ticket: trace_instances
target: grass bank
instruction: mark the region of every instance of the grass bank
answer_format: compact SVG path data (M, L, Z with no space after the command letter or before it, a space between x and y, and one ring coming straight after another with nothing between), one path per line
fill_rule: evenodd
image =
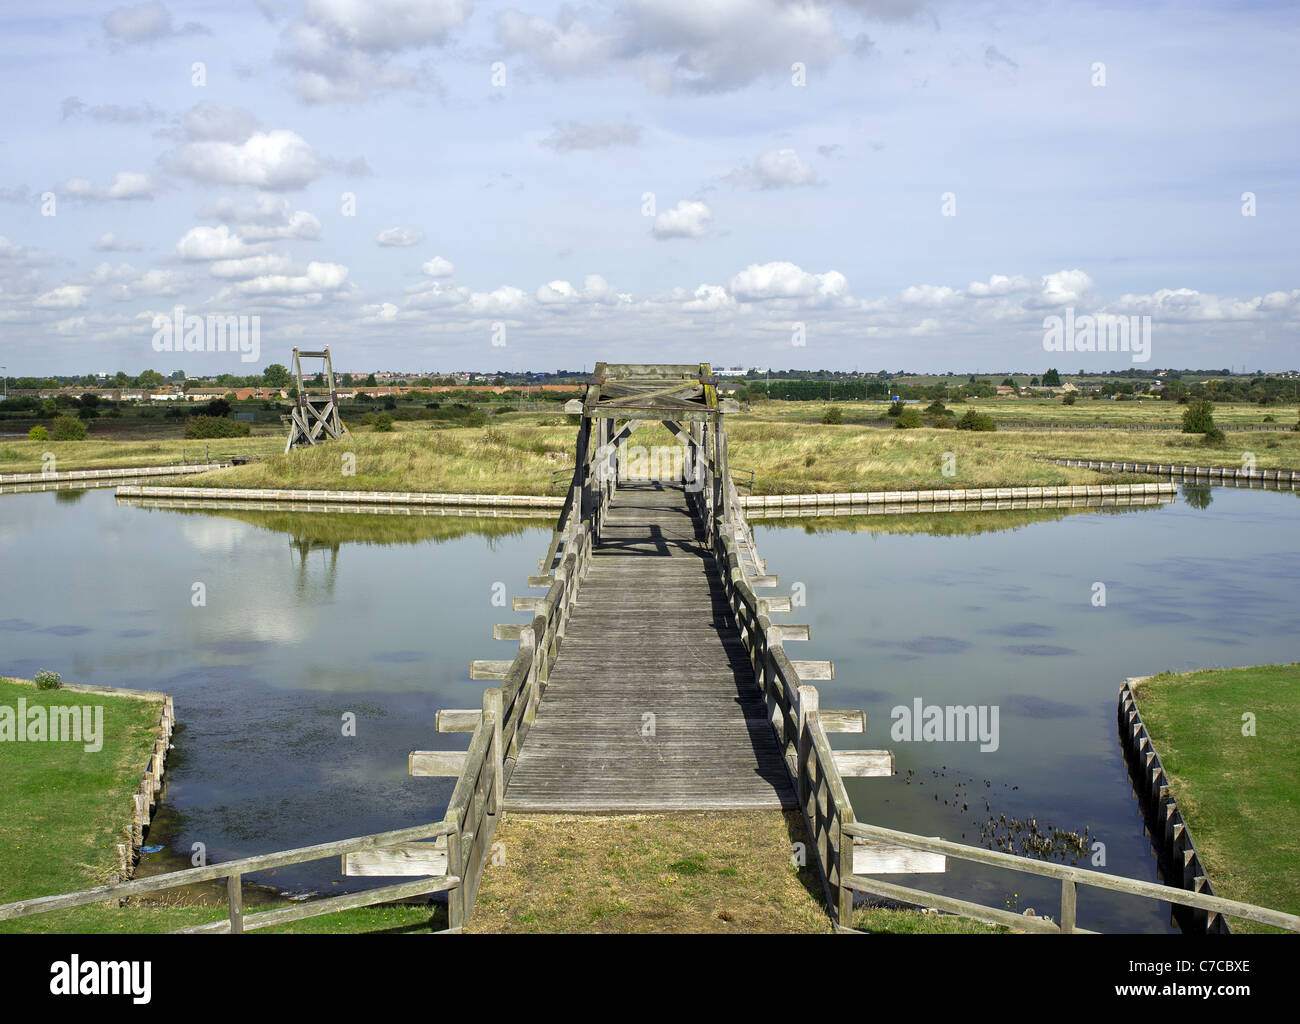
M1192 833L1217 895L1300 915L1300 750L1295 741L1300 732L1300 662L1292 664L1157 675L1134 689L1139 710L1166 769L1174 795ZM1229 919L1233 931L1272 931L1239 919ZM1245 714L1254 715L1254 735L1243 735Z
M0 742L0 904L104 885L118 870L117 843L127 841L131 799L158 732L159 703L144 699L83 693L70 690L39 690L29 681L0 678L0 706L16 709L21 698L28 706L102 706L102 748L90 752L79 742ZM135 899L122 908L114 902L0 922L0 933L157 933L226 917L222 882ZM406 905L362 908L265 930L270 933L425 931L446 928L445 906ZM269 893L249 890L248 913L292 904Z

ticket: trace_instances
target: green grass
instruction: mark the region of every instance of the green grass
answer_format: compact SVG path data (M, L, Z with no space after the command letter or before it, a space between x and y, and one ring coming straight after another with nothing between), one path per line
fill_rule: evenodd
M103 746L98 752L88 752L77 742L0 742L0 902L8 902L105 885L118 869L117 844L128 840L131 800L158 732L157 723L160 707L156 701L82 693L66 689L39 691L29 682L0 677L0 705L16 708L21 697L29 706L74 705L103 706ZM162 932L224 918L227 910L218 885L169 891L131 901L126 907L101 904L0 922L0 933L63 933ZM336 913L264 930L268 933L431 931L447 927L445 905L381 905ZM271 894L249 890L247 913L296 905Z
M1170 779L1171 790L1190 829L1217 895L1300 915L1300 744L1300 663L1281 665L1157 675L1136 688L1138 707ZM1234 917L1228 921L1235 932L1269 930ZM1254 714L1256 736L1243 736L1243 714Z
M156 737L160 704L151 701L62 690L40 690L24 682L0 678L0 703L15 709L20 698L25 698L28 706L103 706L103 745L98 752L87 752L79 742L0 743L0 774L4 807L0 817L0 889L5 902L102 884L118 869L117 843L124 842L131 817L132 799Z

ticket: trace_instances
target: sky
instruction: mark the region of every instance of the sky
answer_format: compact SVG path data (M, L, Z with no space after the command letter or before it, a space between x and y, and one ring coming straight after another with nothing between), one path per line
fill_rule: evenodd
M618 0L578 4L421 0L236 0L127 4L17 0L0 11L0 362L11 376L101 372L253 373L302 349L332 348L336 370L590 369L598 360L927 372L1096 371L1134 367L1296 369L1300 335L1300 7L1288 3L986 2L979 0ZM159 327L181 307L182 318L257 317L256 351L162 351ZM1049 322L1121 315L1150 341L1149 351L1048 351Z

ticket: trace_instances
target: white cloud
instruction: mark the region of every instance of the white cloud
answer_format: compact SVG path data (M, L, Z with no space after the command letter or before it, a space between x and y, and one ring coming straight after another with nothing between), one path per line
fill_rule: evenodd
M160 190L160 184L154 177L144 172L118 171L108 187L101 190L89 179L84 177L73 177L66 180L54 190L57 196L60 192L67 197L91 201L136 200L143 199L152 200Z
M83 308L86 304L89 287L81 285L62 285L40 295L32 303L37 307L43 309L62 309Z
M420 244L424 239L424 233L414 228L400 227L394 227L381 231L376 237L376 243L381 246L390 247L408 247Z
M391 64L389 57L403 51L444 45L452 33L463 27L471 10L471 0L306 0L301 17L284 30L280 57L295 70L294 92L307 103L357 102L389 90L431 83L432 77L428 71Z
M425 275L435 278L443 278L451 276L454 272L454 264L440 256L436 256L422 264L421 269Z
M209 272L215 277L226 279L245 279L283 273L290 268L291 262L288 257L281 254L268 253L259 255L246 256L241 258L217 260L210 265Z
M764 190L815 184L816 176L812 168L801 160L796 151L790 147L765 151L751 164L738 169L725 177L727 181L747 188Z
M247 295L289 295L318 294L341 289L348 277L348 267L339 264L314 261L308 263L305 271L300 274L285 274L279 273L262 275L237 283L234 287L237 292Z
M812 274L790 262L771 262L763 265L753 264L732 278L728 286L731 294L742 301L760 301L772 299L826 299L847 295L847 281L842 274L834 270L821 274Z
M1093 288L1093 282L1089 275L1081 270L1073 269L1060 271L1042 276L1041 285L1041 300L1048 305L1067 305L1077 302Z
M253 202L241 205L227 198L219 199L206 213L233 225L236 232L244 240L252 243L286 239L315 240L321 236L321 223L315 215L303 210L292 210L287 198L259 193Z
M614 41L590 26L567 15L562 16L558 24L553 24L540 17L529 16L512 9L500 14L497 21L497 36L502 45L512 52L526 52L536 59L541 66L554 75L588 74L601 70L604 62L613 51Z
M274 191L304 187L322 173L321 160L315 149L300 136L290 130L279 129L266 132L255 132L240 144L217 140L187 142L167 157L166 162L173 171L203 182L233 185L249 185Z
M204 34L208 31L202 24L191 22L179 27L173 25L171 14L163 4L158 2L147 2L135 6L116 8L104 18L103 25L110 42L117 46L152 42L171 37L190 34Z
M224 224L216 227L198 226L190 229L176 244L176 254L182 259L190 261L202 261L240 258L250 254L250 247Z
M660 239L683 237L696 238L704 235L712 218L712 214L705 202L684 200L678 202L675 207L656 216L653 226L653 234Z
M98 251L129 251L142 249L142 244L125 240L113 232L101 234L92 247Z
M309 22L322 28L338 43L373 52L395 51L443 43L451 32L465 24L472 6L471 0L305 0L302 13Z

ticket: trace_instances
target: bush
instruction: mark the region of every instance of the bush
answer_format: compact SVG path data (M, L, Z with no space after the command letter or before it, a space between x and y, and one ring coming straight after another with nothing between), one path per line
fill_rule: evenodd
M825 424L833 425L842 423L842 412L838 407L832 406L824 411L821 422Z
M1216 427L1214 427L1204 432L1200 443L1209 446L1218 445L1224 443L1226 436L1222 430Z
M48 440L48 431L43 425L36 425L31 428L28 433L28 439L35 441L44 441Z
M392 417L384 413L379 413L374 416L372 427L375 432L393 432L393 421Z
M1066 393L1062 398L1062 405L1071 406L1075 404L1077 399L1075 393Z
M201 439L224 438L247 436L251 433L251 425L245 422L219 417L196 415L187 420L185 435L186 439Z
M1213 403L1203 398L1197 398L1190 401L1182 416L1182 433L1206 433L1215 429L1212 413L1214 408Z
M892 402L890 406L886 411L887 415L891 417L896 417L900 415L905 407L901 399Z
M74 416L60 415L53 420L49 433L51 439L56 441L85 440L88 435L88 430L84 422Z
M938 415L944 414L948 411L943 401L937 399L924 409L925 412Z
M996 426L991 416L972 409L966 412L956 423L956 428L960 430L983 431L996 431Z
M920 411L914 407L910 407L903 410L896 419L896 428L901 429L911 429L923 426L923 419Z
M43 690L52 690L61 688L61 677L59 673L52 672L42 669L35 675L35 682L38 689Z

